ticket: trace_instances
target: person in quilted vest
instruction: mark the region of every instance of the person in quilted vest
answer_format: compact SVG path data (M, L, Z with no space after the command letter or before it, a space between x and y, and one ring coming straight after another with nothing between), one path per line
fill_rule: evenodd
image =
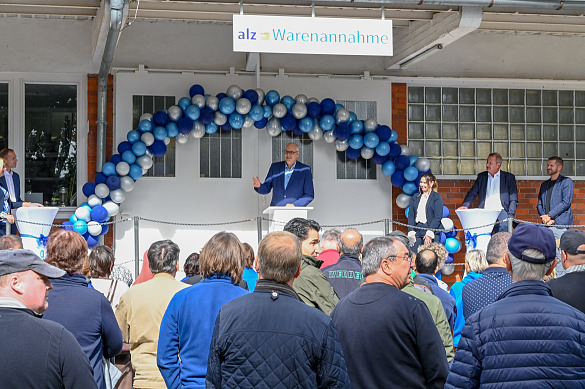
M337 332L331 319L322 312L303 303L293 288L293 281L301 273L301 243L293 234L284 231L269 233L259 244L257 268L260 278L253 293L238 298L224 305L218 314L213 332L208 362L206 381L207 388L266 388L277 389L300 388L350 388L349 376Z
M554 235L550 229L535 224L523 223L516 228L508 243L508 251L505 255L504 262L513 279L513 285L503 292L495 303L487 306L467 319L445 388L462 388L495 387L504 389L531 388L585 388L585 314L553 297L550 289L541 279L552 272L556 264L556 247Z

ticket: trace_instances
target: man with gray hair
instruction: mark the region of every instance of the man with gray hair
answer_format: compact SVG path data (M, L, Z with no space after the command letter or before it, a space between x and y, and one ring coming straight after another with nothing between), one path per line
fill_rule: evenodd
M362 280L362 265L360 260L360 256L363 249L363 237L355 228L349 228L342 233L339 239L339 243L341 254L339 261L335 264L321 269L334 289L339 299L342 299L357 288L360 284Z
M585 276L585 232L575 229L570 229L561 235L560 244L562 267L566 270L566 274L560 278L555 278L547 282L552 291L554 297L576 308L585 313Z
M334 229L329 229L323 232L320 243L322 252L316 257L323 262L320 268L322 269L333 264L337 263L340 257L340 250L339 241L341 234L340 230Z
M501 232L492 236L488 244L486 255L486 260L489 266L483 272L483 276L469 282L462 288L462 300L463 314L466 319L470 317L476 312L488 305L496 301L500 294L512 284L512 278L506 269L504 258L507 252L507 247L511 234L507 232Z
M222 307L216 319L209 355L206 382L207 388L350 388L347 370L337 332L330 318L318 310L304 304L293 288L293 280L301 273L301 242L291 233L282 231L269 233L259 244L256 269L260 277L254 292L233 300Z
M15 249L22 249L23 247L21 236L9 234L11 235L1 235L0 238L0 250Z
M502 388L539 387L555 388L568 387L585 387L585 314L553 297L550 289L541 279L552 272L556 264L556 245L553 233L547 228L535 224L523 223L516 228L508 243L508 251L503 260L515 283L503 293L497 301L467 319L445 388L476 388L481 386Z
M424 302L401 291L410 279L411 259L409 249L398 239L391 237L376 237L366 244L363 251L363 274L367 282L340 302L332 313L332 317L339 334L350 377L352 388L443 388L448 371L447 359L440 335Z
M151 280L131 287L127 292L123 294L116 312L116 318L121 329L124 341L130 347L132 366L135 373L133 388L147 388L164 387L165 383L158 369L156 358L159 333L162 318L172 297L177 292L189 286L174 279L179 266L179 246L170 240L163 240L152 243L147 253L150 269L154 276Z

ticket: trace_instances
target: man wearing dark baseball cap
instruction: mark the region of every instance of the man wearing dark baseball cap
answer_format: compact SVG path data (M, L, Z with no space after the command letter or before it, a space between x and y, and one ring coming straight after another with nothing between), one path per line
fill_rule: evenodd
M552 291L554 297L576 308L585 313L585 298L583 297L585 293L585 232L575 229L570 229L563 233L560 240L561 260L565 272L563 276L549 281L548 284Z
M0 355L6 356L0 365L0 386L10 388L96 388L88 358L73 335L60 324L47 320L40 320L41 315L48 307L48 293L52 286L49 279L63 276L65 272L44 262L31 250L16 249L18 250L0 250Z
M487 306L467 319L445 388L463 388L489 386L512 389L535 385L539 387L585 387L585 355L582 351L585 347L585 314L553 297L550 289L542 280L546 274L551 273L557 261L554 233L547 228L533 223L522 223L515 229L508 243L508 252L503 260L515 283L502 293L496 302Z

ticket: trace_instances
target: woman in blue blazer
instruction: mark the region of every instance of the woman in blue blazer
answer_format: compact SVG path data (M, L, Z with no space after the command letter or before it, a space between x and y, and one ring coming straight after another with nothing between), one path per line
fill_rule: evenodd
M437 191L438 186L435 176L430 173L426 173L420 178L419 189L419 193L412 196L409 209L408 220L409 226L415 226L420 228L409 227L408 235L412 242L414 253L420 244L438 242L441 235L425 228L434 229L442 228L441 222L443 210L443 202L442 197Z

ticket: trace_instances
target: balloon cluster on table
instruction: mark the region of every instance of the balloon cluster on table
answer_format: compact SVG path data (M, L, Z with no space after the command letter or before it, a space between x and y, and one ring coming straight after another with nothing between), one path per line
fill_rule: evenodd
M383 174L390 177L392 185L403 190L396 200L398 207L408 208L411 196L417 191L420 177L430 170L430 161L410 154L409 146L396 144L398 133L387 125L379 124L375 118L359 120L356 114L330 98L320 100L300 94L295 97L286 95L281 97L277 91L271 90L266 93L260 89L245 90L235 85L230 86L225 93L214 95L206 94L202 86L197 84L190 87L189 96L180 98L177 104L169 107L165 110L142 115L137 128L128 132L127 139L118 145L118 154L113 155L96 175L94 181L83 185L83 193L89 200L80 206L65 227L83 234L91 248L96 245L99 236L107 232L107 225L101 225L117 213L126 193L133 189L136 181L152 167L154 157L164 156L171 138L184 145L191 138L198 139L218 131L247 130L265 130L272 137L278 136L283 130L299 136L305 133L314 141L323 138L325 142L334 144L337 151L345 152L348 159L370 159L376 164L381 165Z

